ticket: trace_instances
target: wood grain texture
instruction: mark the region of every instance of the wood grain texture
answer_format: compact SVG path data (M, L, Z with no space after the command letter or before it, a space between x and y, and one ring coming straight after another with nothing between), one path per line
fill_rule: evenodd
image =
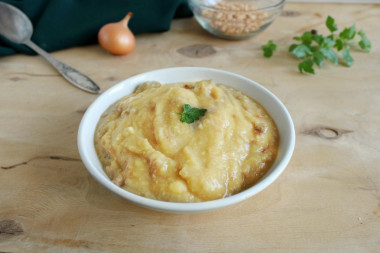
M274 184L259 194L237 205L207 213L177 215L156 212L135 206L106 190L91 177L80 160L76 145L76 136L79 123L84 112L96 96L81 91L70 85L39 57L19 55L0 58L0 252L380 252L380 136L380 35L378 31L380 20L380 5L288 4L284 10L300 15L283 15L266 31L254 38L241 41L228 41L215 38L201 29L194 19L174 20L170 32L138 35L136 51L126 56L116 57L105 52L97 45L54 52L54 56L87 74L105 90L118 82L136 74L160 68L179 66L202 66L226 70L251 78L269 89L283 101L293 117L297 135L295 152L289 166ZM351 68L326 64L313 76L298 74L297 62L285 52L279 52L271 59L264 59L259 46L272 39L281 44L288 45L294 35L313 28L325 33L324 21L328 13L335 18L340 28L356 23L357 27L365 30L373 45L372 53L353 52L354 64ZM177 50L198 44L210 46L216 51L203 57L188 57Z

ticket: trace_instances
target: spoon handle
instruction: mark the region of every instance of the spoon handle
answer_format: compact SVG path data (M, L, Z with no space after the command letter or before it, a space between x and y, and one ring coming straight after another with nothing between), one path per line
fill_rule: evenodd
M88 92L93 93L100 93L100 89L97 84L88 77L70 66L58 60L48 53L42 49L30 40L26 41L28 42L23 43L32 49L37 53L45 58L48 62L52 64L61 75L68 81L77 87Z

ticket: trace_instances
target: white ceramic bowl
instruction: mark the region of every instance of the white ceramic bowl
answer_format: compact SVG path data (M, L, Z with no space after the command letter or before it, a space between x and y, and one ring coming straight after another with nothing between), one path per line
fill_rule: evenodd
M85 166L92 176L105 187L116 194L134 203L144 207L161 211L183 213L206 211L225 207L242 201L258 193L275 181L284 170L288 163L293 153L295 142L295 132L292 120L286 108L278 98L265 88L257 83L249 79L239 75L224 71L215 69L194 67L177 67L157 70L137 75L127 79L112 87L102 94L90 105L83 117L79 127L78 136L78 146L80 155ZM260 181L251 187L237 194L226 198L210 201L195 203L177 203L154 200L134 194L123 189L112 183L103 170L102 166L97 156L94 145L94 135L98 120L106 109L112 104L121 98L133 92L138 85L146 81L156 81L164 83L186 82L203 80L206 79L211 79L218 83L225 84L240 90L254 99L264 106L276 123L280 134L280 145L278 155L273 165Z

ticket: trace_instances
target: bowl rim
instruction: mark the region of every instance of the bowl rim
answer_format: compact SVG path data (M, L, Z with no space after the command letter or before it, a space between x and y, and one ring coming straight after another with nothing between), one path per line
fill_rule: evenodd
M147 208L166 212L185 213L208 211L232 205L247 199L263 190L277 179L289 163L295 147L295 131L293 122L291 117L285 106L274 94L264 87L256 82L243 76L230 72L213 68L197 67L176 67L172 68L167 68L159 69L138 74L130 77L114 85L94 100L88 108L83 116L78 129L77 144L80 156L88 172L101 184L109 190L123 198L133 203ZM236 194L220 199L201 202L184 203L170 202L146 198L130 192L114 184L106 175L99 172L90 154L90 149L94 148L93 139L93 133L89 141L86 136L89 136L87 129L89 125L93 124L89 119L94 115L102 115L108 106L104 105L101 112L97 111L97 107L101 105L106 98L116 92L126 83L138 80L143 81L145 76L156 74L161 71L171 71L176 72L185 70L202 72L202 71L231 76L231 77L241 79L251 85L255 86L271 98L279 107L282 111L285 120L290 130L286 133L289 135L289 143L282 158L275 168L271 167L272 171L259 180L256 184ZM89 150L88 146L90 140L93 144ZM114 99L113 103L118 101ZM280 143L282 138L280 137Z
M283 6L286 0L279 0L279 2L275 4L267 6L267 7L258 8L254 10L231 10L215 7L213 7L213 5L206 4L204 3L200 3L203 1L199 0L189 0L189 4L190 6L192 5L214 11L231 11L239 13L247 13L267 11Z

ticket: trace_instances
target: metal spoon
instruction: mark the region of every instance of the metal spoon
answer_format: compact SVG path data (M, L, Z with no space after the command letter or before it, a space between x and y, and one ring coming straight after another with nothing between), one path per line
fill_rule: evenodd
M49 54L31 41L31 37L33 32L33 28L32 24L28 18L23 12L16 8L11 5L1 2L0 3L0 34L7 38L9 40L15 43L22 44L26 45L42 56L56 68L57 70L64 78L77 87L83 90L93 93L99 93L100 89L92 80L80 72L68 65L56 59Z

